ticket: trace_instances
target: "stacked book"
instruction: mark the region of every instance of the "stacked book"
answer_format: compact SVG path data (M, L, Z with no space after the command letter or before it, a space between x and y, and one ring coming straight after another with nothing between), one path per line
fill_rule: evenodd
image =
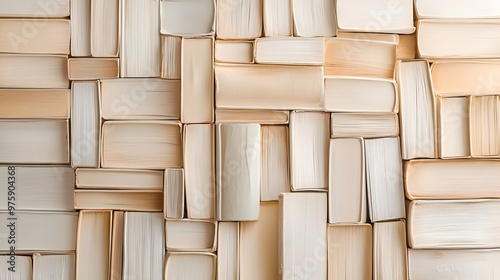
M427 60L400 63L401 106L403 157L405 161L405 182L407 198L411 200L408 210L409 279L495 279L498 271L500 229L495 217L500 211L498 174L500 143L498 122L499 98L498 76L500 65L497 59L499 35L500 6L495 1L483 1L480 6L471 1L464 1L452 9L448 5L454 3L419 0L414 3L418 20L418 31L417 36L419 56Z

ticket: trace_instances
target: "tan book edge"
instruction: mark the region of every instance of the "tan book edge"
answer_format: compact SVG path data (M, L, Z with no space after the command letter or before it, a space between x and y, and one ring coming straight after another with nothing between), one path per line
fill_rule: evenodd
M75 209L78 210L84 209L95 210L113 210L136 211L153 212L162 211L163 207L163 195L162 191L148 190L97 190L75 189Z
M90 30L90 52L93 57L118 57L121 39L120 36L121 32L120 28L121 12L121 0L91 0L91 14L90 23L91 27ZM108 40L114 40L114 46L100 46L100 48L96 47L96 42ZM95 16L101 16L103 21L99 21ZM110 3L115 7L115 9L111 8ZM111 20L117 20L113 23ZM106 42L104 43L108 44L111 42Z
M471 96L469 99L469 142L470 146L469 149L471 158L494 158L500 156L500 143L498 139L500 132L500 125L498 122L500 115L500 100L499 96ZM476 124L473 123L478 116L476 112L480 112L481 125L485 124L483 123L484 119L482 119L484 112L488 113L487 118L490 122L493 120L494 128L490 130L489 128L487 133L494 133L493 135L494 141L491 143L491 136L489 135L490 140L489 144L492 144L495 146L495 152L488 155L484 154L480 151L479 154L473 144L484 142L485 135L476 135L473 130ZM475 102L480 102L479 99L494 99L495 106L493 106L494 112L487 112L490 108L487 107L485 108L483 103L476 104ZM494 115L492 118L491 114L493 113ZM481 146L478 150L482 150Z
M284 125L263 125L261 128L261 167L260 198L261 202L266 201L278 201L280 192L291 192L290 176L289 157L290 152L289 145L289 135L288 126Z
M215 252L217 248L217 241L218 223L215 221L188 219L168 219L167 217L165 224L165 240L166 250L169 252ZM191 228L184 228L185 231L176 233L172 231L176 223L179 225L183 224ZM208 233L212 234L209 237L205 236L203 241L197 240L201 238L200 235L204 235ZM173 244L177 242L183 243L177 247ZM198 246L202 243L205 243L201 246ZM181 241L180 239L185 239ZM171 236L176 235L178 236Z
M249 110L227 109L215 109L215 124L224 123L258 123L262 125L268 125L289 124L289 111L267 110Z
M374 223L373 228L373 280L384 280L388 278L395 280L400 279L408 279L408 261L406 239L406 224L405 220L397 220L393 221L387 221ZM400 238L391 240L387 239L385 241L393 242L393 244L388 244L384 242L384 240L377 240L380 225L389 225L390 224L397 225L398 237ZM396 250L401 250L400 254L403 255L402 264L399 268L402 271L398 271L403 278L392 278L396 273L394 270L398 270L398 267L393 267L394 271L382 270L379 268L385 263L391 262L391 266L395 264L394 260L390 258L397 254ZM381 253L381 255L385 255L390 254L388 259L384 258L378 259L376 254L379 250L384 251L388 251L392 248L392 252L385 253ZM394 243L399 243L399 248L389 247L390 246L394 246Z
M343 31L341 30L337 32L337 38L342 38L353 39L364 40L379 41L397 44L401 43L400 42L400 34L377 33L373 33L363 32L364 33L355 32Z
M218 222L217 243L217 280L222 280L241 279L240 270L240 222Z
M76 260L76 279L85 279L88 277L109 278L110 274L110 263L113 220L113 211L93 210L79 210L78 229L77 239ZM88 231L89 229L84 230L84 217L87 214L105 214L108 221L107 225L104 228L105 220L103 220L99 225L98 217L94 216L92 220L88 220L91 231ZM90 250L91 245L99 245L93 248L95 250ZM98 237L99 232L105 236ZM106 246L107 243L107 247L102 248L101 246Z
M70 115L70 99L71 101L70 90L66 89L0 89L0 118L34 118L57 119L69 119Z
M111 78L119 78L119 58L68 58L68 76L70 80L89 80Z
M122 265L124 234L124 211L113 211L111 238L110 272L110 280L122 280Z
M215 40L214 49L214 61L222 63L254 63L254 41L233 41L219 40ZM237 45L240 45L241 50L235 49Z
M390 137L394 137L399 135L400 131L398 114L393 113L389 114L379 113L369 113L371 114L363 113L331 113L331 138L342 137L356 137L371 138ZM346 119L352 122L355 120L361 120L363 121L375 119L380 120L387 121L389 120L393 126L390 131L386 131L380 132L373 128L366 129L362 131L361 130L353 131L353 129L349 129L351 131L345 132L338 132L335 127L339 117Z
M215 32L218 38L225 39L234 39L251 40L262 36L262 1L250 1L246 0L242 1L237 4L231 0L217 0L216 11L216 15ZM240 30L242 34L237 34Z
M161 66L160 77L164 79L181 79L181 48L182 38L180 37L165 35L161 35Z
M163 195L164 193L163 202L163 211L165 219L181 219L184 217L185 207L185 178L183 169L166 169L164 173L164 182ZM176 172L180 173L180 184L179 189L177 189L178 193L180 199L176 201L177 208L175 213L170 213L168 205L171 204L173 200L170 197L170 191L168 190L170 181L170 176L171 176L170 172Z
M200 279L199 276L205 279L216 280L217 264L217 257L214 253L200 252L168 252L165 259L164 271L165 279L176 279L181 275L190 279ZM175 271L175 269L180 269L180 272ZM196 266L196 270L192 268ZM191 258L193 257L197 259L197 260Z
M130 189L159 190L163 189L163 171L127 169L110 169L78 168L75 170L76 178L76 188L81 189L98 189L102 188L109 189ZM134 182L145 182L142 186ZM105 178L98 178L101 176Z

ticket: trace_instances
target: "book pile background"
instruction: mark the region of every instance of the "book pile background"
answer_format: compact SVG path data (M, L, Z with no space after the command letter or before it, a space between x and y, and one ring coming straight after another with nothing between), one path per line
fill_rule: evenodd
M452 0L335 0L0 0L0 227L0 279L333 279L495 279L500 253L500 229L494 217L500 212L498 174L500 149L499 101L500 5L493 0L482 0L480 4L466 0L457 5Z

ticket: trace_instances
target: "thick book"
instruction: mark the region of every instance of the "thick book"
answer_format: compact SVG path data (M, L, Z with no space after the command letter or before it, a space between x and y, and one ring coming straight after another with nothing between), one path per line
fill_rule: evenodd
M68 57L61 55L43 55L21 54L2 54L0 56L0 88L23 88L46 89L51 89L55 88L62 89L69 89L68 66Z
M71 162L73 167L99 167L99 139L101 124L101 120L99 110L99 85L97 81L72 82L71 98L71 142Z
M121 32L120 57L120 77L159 77L161 68L160 49L160 5L159 0L121 0L121 15L120 13L121 24L120 28Z
M291 0L291 6L293 21L293 35L297 37L331 37L336 35L337 31L335 13L335 6L333 0Z
M408 61L399 61L396 70L399 87L401 130L402 159L425 158L433 158L437 155L435 144L436 137L435 128L436 122L434 110L434 99L429 71L428 62L424 60L412 60Z
M211 280L215 280L216 278L217 256L211 253L187 252L175 252L167 254L165 264L165 279L184 279Z
M183 38L182 42L181 59L182 63L181 72L181 121L184 123L213 123L214 97L213 90L214 92L213 47L213 38Z
M436 249L428 250L420 250L408 249L408 277L413 280L448 279L471 279L496 280L498 273L498 261L500 258L500 250L496 249L492 249L448 250L440 250Z
M328 280L341 280L345 279L360 280L368 280L372 279L372 251L372 224L361 224L357 225L328 225Z
M263 0L262 4L263 6L263 30L264 36L269 37L284 37L293 35L292 5L291 1L285 0Z
M209 221L186 219L175 220L173 219L167 219L165 223L166 236L166 250L169 252L214 252L216 249L216 244L217 223L213 221Z
M240 264L240 226L240 222L218 222L217 247L217 280L222 280L241 279L240 270L239 272Z
M328 187L328 223L366 223L367 211L365 161L365 152L364 143L362 138L335 138L330 140L329 158Z
M161 26L160 33L181 36L189 36L194 37L207 35L211 35L214 33L215 21L215 0L192 0L186 1L164 0L160 2L160 14Z
M185 196L187 212L188 217L192 219L215 219L216 215L215 202L216 185L215 178L215 129L213 124L189 124L183 126L183 158L185 190Z
M71 98L69 89L0 89L0 118L9 118L28 119L33 118L56 119L68 119L70 116L70 100Z
M14 185L14 196L9 196L16 200L11 202L15 202L15 210L22 210L49 211L73 211L73 191L75 180L75 176L72 168L68 166L57 166L0 166L0 191L7 195ZM0 209L5 211L9 209L10 204L6 198L0 201Z
M215 62L228 63L247 63L249 64L254 62L254 41L238 41L220 40L216 40L214 47L214 58Z
M122 280L148 279L163 279L164 275L165 255L165 223L162 213L126 212L124 219L123 260Z
M181 124L176 122L156 121L105 121L102 127L101 152L101 166L107 168L123 168L146 169L162 169L182 166L182 133Z
M500 200L494 199L477 199L475 200L414 200L409 204L408 215L408 246L414 249L443 249L498 248L500 245L500 226L496 218L497 214L500 213Z
M33 280L57 279L58 280L74 280L76 275L75 272L76 255L74 253L68 254L45 254L35 253L32 258L33 264Z
M375 222L373 225L373 268L374 280L392 280L407 279L407 255L406 232L406 224L404 220L395 220L397 221L379 222Z
M67 0L71 10L71 48L71 57L87 57L91 56L91 0Z
M78 212L59 212L37 211L15 211L15 216L16 220L8 222L9 226L4 226L0 227L0 236L6 237L0 243L0 251L7 253L12 245L8 244L7 237L11 236L11 231L14 230L15 234L15 251L20 252L46 252L50 251L57 252L64 252L75 251L77 235ZM7 221L9 217L13 217L9 211L0 211L0 220Z
M398 114L394 113L331 113L331 137L358 137L369 138L390 137L399 135L399 121Z
M259 219L257 221L245 222L240 222L239 241L239 280L251 280L255 279L266 280L272 280L279 279L279 241L279 203L275 201L271 202L261 202Z
M500 198L500 161L491 159L450 159L448 160L412 160L405 163L404 173L406 196L410 199L464 199L487 198Z
M254 39L260 37L262 33L262 1L242 0L236 2L232 0L217 0L216 22L216 29L217 37L223 39Z
M419 56L425 58L494 58L500 55L498 48L498 42L500 38L500 19L455 19L451 20L425 19L420 19L417 24L417 36Z
M69 164L69 125L68 120L49 120L39 119L27 120L5 119L0 121L0 133L2 137L0 140L0 163L9 164Z
M0 279L17 280L27 280L38 279L33 277L33 273L32 260L31 256L11 255L0 255ZM11 260L11 258L15 258L14 261ZM12 261L13 263L9 263Z
M385 0L379 1L349 0L337 0L336 5L338 28L343 31L367 32L386 33L395 33L410 34L414 32L415 28L413 24L413 0L403 0L399 1Z
M282 279L294 279L305 276L309 279L326 280L327 276L327 197L326 193L319 192L315 193L308 192L296 192L294 193L284 193L280 194L279 205L279 243L278 247L279 251L279 274ZM311 268L308 264L310 259L314 260L315 265Z
M103 211L83 210L79 212L77 250L76 275L77 279L86 279L107 280L110 274L110 261L112 220L113 215L111 211Z
M215 95L217 108L232 109L257 109L290 110L322 110L323 106L323 68L319 66L304 66L245 64L215 64Z
M34 25L32 19L0 19L0 52L4 53L57 54L61 54L66 55L70 53L70 21L66 19L45 19L43 24Z
M330 128L330 117L328 113L318 112L306 112L292 111L290 117L289 134L291 187L293 191L306 190L325 190L328 186L328 155L330 136L329 138ZM314 147L314 149L304 149L304 147Z
M163 181L164 171L144 170L120 169L108 169L80 168L75 169L76 179L76 188L81 189L105 189L112 190L110 189L125 190L163 190Z
M261 164L261 149L260 145L261 137L261 127L257 124L219 124L216 128L216 149L217 153L216 158L216 180L217 220L222 221L236 221L257 220L259 216ZM235 172L235 165L237 168Z
M100 80L100 106L102 118L106 120L132 119L139 120L145 119L152 120L180 120L181 84L179 80L167 80L156 78L121 78L119 79L104 79Z
M302 37L264 37L255 40L255 62L265 64L281 64L304 65L322 65L324 62L324 47L325 39L321 37L304 38Z

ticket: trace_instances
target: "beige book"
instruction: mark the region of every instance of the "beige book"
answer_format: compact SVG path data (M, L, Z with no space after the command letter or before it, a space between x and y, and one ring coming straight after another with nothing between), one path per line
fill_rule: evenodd
M283 192L290 192L289 147L289 143L288 138L289 134L288 130L288 126L282 125L263 125L261 128L261 169L260 198L261 201L277 201L279 198L279 194Z
M496 217L500 212L500 200L494 199L484 199L480 200L414 200L409 204L408 215L408 246L414 249L430 249L491 248L498 248L500 245L500 226L497 221Z
M239 261L240 261L239 255L240 247L240 222L218 222L217 247L217 280L233 280L242 278L240 275L239 267L240 267Z
M107 168L123 168L146 169L162 169L182 166L182 131L180 123L171 122L149 121L105 121L102 128L101 153L101 166Z
M365 156L365 150L364 143L362 138L335 138L330 140L329 163L328 206L328 223L365 223L367 214L366 191Z
M91 36L90 40L91 46L91 53L93 57L117 57L119 51L120 29L119 31L120 9L120 0L91 0L91 11L90 24Z
M291 1L283 0L263 0L263 28L264 36L269 37L285 37L293 35L293 25Z
M161 26L160 33L181 36L196 36L211 35L214 33L215 17L215 0L190 0L186 1L166 0L162 0L160 3L160 14Z
M217 223L212 221L192 220L182 219L184 220L175 220L167 219L165 223L166 237L166 249L170 252L182 251L193 252L200 252L204 251L209 252L214 252L216 249L216 244Z
M435 146L435 125L434 98L432 90L432 82L429 75L429 70L427 61L423 60L415 60L413 61L400 61L397 65L397 79L399 86L401 132L402 154L402 159L425 158L435 158L437 150Z
M325 39L322 37L313 38L297 37L265 37L255 39L255 63L272 64L281 64L304 65L323 65L324 61L324 47Z
M395 34L379 33L368 33L354 32L342 31L338 31L336 38L345 38L362 40L379 41L397 44L401 43L400 42L400 38L402 35Z
M470 157L469 117L469 113L470 101L468 97L449 97L447 98L438 98L439 113L438 134L439 152L440 158L445 158Z
M45 19L44 24L39 24L35 25L31 19L0 19L0 52L11 53L51 54L69 54L70 50L70 21L65 19Z
M100 79L119 78L119 58L69 58L68 61L68 75L70 80L89 80Z
M255 279L268 280L272 280L279 279L279 258L278 256L280 248L278 247L279 225L279 202L261 202L259 220L251 222L240 222L239 252L239 274L240 280L251 280ZM221 243L219 243L219 251L220 249Z
M215 137L214 124L190 124L184 125L183 138L183 150L185 181L186 202L187 214L190 219L215 219L216 215L215 210Z
M496 280L498 273L498 261L500 258L500 250L497 249L489 250L472 249L468 250L418 250L410 249L408 252L408 277L413 280L427 280L450 279L473 279Z
M11 166L0 166L0 179L2 183L0 186L0 191L4 194L5 199L0 200L0 209L6 211L13 204L9 202L14 202L16 210L56 211L73 211L73 192L75 177L72 167L66 166ZM12 192L12 186L14 186L14 195L8 196L10 189ZM14 197L15 201L7 200L8 197Z
M29 256L24 256L16 255L12 256L8 255L2 255L0 258L0 279L17 280L31 280L37 278L33 278L32 263L32 258ZM10 261L13 256L15 259L14 261Z
M181 46L182 38L174 36L161 36L161 78L168 79L181 79Z
M293 191L306 190L325 190L328 185L328 159L330 124L330 117L328 113L318 112L303 112L293 111L290 115L289 144L290 142L290 162L291 188ZM304 147L314 147L314 149L304 149Z
M470 154L474 157L479 157L498 156L500 152L500 142L498 141L500 136L500 127L498 121L500 113L499 102L499 96L473 96L470 100L470 106L469 110L470 114L469 120L470 124L469 128L470 130Z
M164 177L164 188L163 192L164 196L163 206L164 216L167 219L181 219L184 215L185 191L184 187L185 183L184 173L183 169L166 169Z
M399 120L397 114L390 114L378 113L374 114L352 113L331 113L331 137L357 137L372 138L398 136L399 132Z
M233 41L219 40L215 40L214 51L214 58L216 62L237 63L254 63L254 41Z
M481 18L498 18L500 15L500 3L494 0L485 0L481 2L481 5L477 5L477 2L470 0L459 0L461 1L447 0L437 2L430 0L417 0L415 3L415 11L419 19L428 18L438 18L442 19L447 18L461 19L474 18L474 19ZM453 5L453 9L449 8Z
M217 6L216 19L217 17L216 29L217 37L223 39L254 39L260 37L262 33L262 1L244 0L235 1L233 0L217 0Z
M8 220L9 217L14 217L7 211L0 211L0 220L7 221L5 226L0 227L0 236L6 237L0 240L0 251L8 252L11 245L7 243L7 238L10 234L12 223L14 223L15 238L16 242L15 250L18 252L46 252L50 251L57 252L63 252L74 251L76 248L76 242L78 218L78 212L59 212L37 211L15 211L15 221Z
M339 30L343 30L359 32L394 33L410 34L414 32L415 28L413 24L413 0L404 0L398 1L386 0L378 1L348 0L337 0L336 3L337 18Z
M71 55L74 57L78 57L91 56L91 0L64 0L68 2L68 7L71 1ZM36 0L41 1L43 0Z
M215 109L215 123L258 123L262 125L268 125L289 124L289 111L267 110L251 110Z
M378 113L386 113L397 112L398 108L396 85L395 81L391 79L381 79L353 77L345 77L341 76L337 77L325 77L324 86L324 101L326 111L335 112L355 112Z
M83 210L79 212L78 233L76 256L76 279L88 279L105 280L109 278L110 272L111 229L112 227L112 211L101 211Z
M368 199L368 205L370 216L370 221L375 222L400 219L405 218L405 199L403 183L403 177L400 145L400 141L399 137L386 138L368 139L364 140L366 163L366 179Z
M33 280L57 279L60 280L75 280L75 268L76 258L75 254L54 255L35 253L32 258L33 262Z
M213 112L214 98L213 94L214 86L213 57L213 38L183 38L182 43L182 55L181 59L182 63L181 72L181 119L183 123L208 123L213 122Z
M104 169L82 168L78 168L75 170L76 178L76 188L83 189L99 189L101 188L110 190L114 189L133 190L131 189L142 190L163 190L163 171L143 170L119 169Z
M97 81L83 81L81 82L72 82L71 99L71 132L71 163L73 167L99 167L99 139L101 130L101 117L99 111L99 85Z
M471 59L467 60L440 60L432 62L431 73L434 93L443 96L485 95L492 95L500 93L500 85L497 81L500 77L500 60L496 59Z
M161 213L126 212L124 222L123 262L122 280L149 279L163 279L164 275L163 272L165 261L165 235L164 218ZM194 263L190 268L197 267Z
M417 56L417 43L416 34L415 33L411 34L399 35L399 42L397 46L396 55L396 59L399 60L408 60L415 59Z
M406 225L404 220L399 220L395 221L374 223L373 228L373 280L394 280L407 279L407 255L406 232Z
M500 161L491 159L451 159L449 160L411 160L405 164L404 172L406 196L410 199L463 199L486 198L500 198Z
M0 17L34 17L53 18L66 17L70 15L70 5L69 0L59 0L54 2L41 0L26 0L22 1L14 0L5 0L0 2Z
M372 228L371 224L360 224L358 225L332 225L328 226L328 280L335 280L348 279L357 280L367 280L372 279Z
M294 31L292 35L302 37L328 37L335 36L337 32L336 24L335 7L333 0L291 0L292 6L293 23Z
M278 247L279 261L279 274L282 279L297 279L300 277L307 279L327 280L327 274L327 194L306 192L299 193L284 193L280 194L279 207L279 243ZM314 266L309 265L312 259L314 263Z
M57 55L27 55L5 54L0 54L0 88L24 88L47 89L69 89L68 68L68 61L67 56Z
M122 278L123 249L124 233L124 211L113 211L113 221L112 228L110 264L110 280L121 280Z
M0 89L0 118L43 118L50 119L54 118L61 119L68 119L70 115L70 91L66 89Z
M12 164L16 163L29 164L69 164L69 128L68 120L45 120L41 119L27 120L11 120L7 119L0 121L0 133L2 136L0 139L0 163L5 163Z
M340 38L327 38L325 44L325 76L352 76L393 79L394 73L394 68L396 60L396 49L397 45L393 43L380 41Z
M215 85L216 108L235 109L256 109L289 110L299 109L304 110L322 110L323 106L323 72L322 67L316 66L261 65L247 65L215 64Z
M417 39L419 56L427 58L487 58L498 57L500 53L498 49L500 36L500 20L496 19L444 20L423 19L418 21L417 26Z
M100 81L101 114L103 119L133 119L137 120L142 119L158 120L165 119L169 119L180 120L181 84L179 80L166 80L158 78L121 78L119 79L105 79Z
M154 190L109 190L99 189L95 190L83 189L76 189L74 192L74 208L78 210L82 209L101 210L113 210L136 211L162 211L163 207L163 195L162 191Z
M214 280L216 279L217 256L210 253L200 253L190 252L182 253L176 252L167 254L165 266L165 279L181 279Z
M217 132L216 146L215 150L217 151L216 159L217 209L217 220L222 221L238 221L257 220L259 216L260 188L261 164L261 150L260 146L261 136L260 125L256 124L218 124L216 128Z
M120 28L121 32L120 57L120 77L159 77L161 68L160 51L160 5L159 0L121 0L121 24Z

